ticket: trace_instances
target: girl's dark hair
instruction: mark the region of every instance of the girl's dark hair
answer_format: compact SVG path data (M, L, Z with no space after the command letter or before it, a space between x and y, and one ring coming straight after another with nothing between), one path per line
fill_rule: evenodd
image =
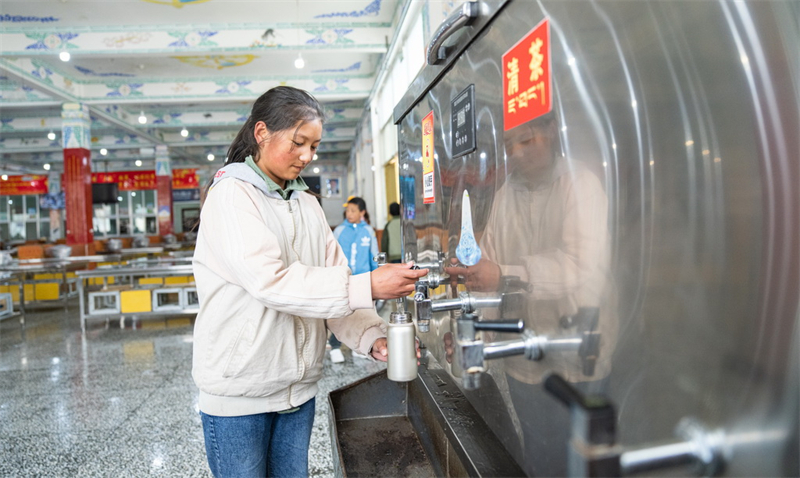
M253 133L257 122L263 121L271 134L285 131L295 126L299 127L306 122L317 120L324 124L324 110L318 101L306 91L287 86L278 86L267 91L256 100L249 116L228 149L226 164L238 162L244 162L247 156L252 156L257 162L259 153L259 145Z
M371 224L370 221L369 214L367 210L366 202L362 198L358 197L352 197L346 202L349 204L353 204L357 206L360 212L364 212L365 214L364 218L367 224Z
M325 118L324 110L320 103L306 91L288 86L278 86L267 91L256 100L247 119L228 149L225 165L232 163L244 162L247 156L252 156L256 162L259 158L259 146L254 134L256 122L263 121L271 135L288 130L296 125L295 133L306 122L317 120L324 124ZM213 183L213 175L209 180L201 197L201 208L205 193ZM319 198L321 196L308 189L306 192ZM199 226L199 218L192 229L196 230Z

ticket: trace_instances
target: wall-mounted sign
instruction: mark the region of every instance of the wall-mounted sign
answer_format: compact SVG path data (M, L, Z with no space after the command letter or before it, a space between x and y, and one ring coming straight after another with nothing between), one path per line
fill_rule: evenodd
M549 28L549 21L546 19L541 22L521 40L504 54L502 58L503 65L504 131L507 131L519 125L550 112L552 107Z
M435 163L434 159L434 114L432 110L422 121L422 150L423 180L423 204L430 204L435 202L434 189L434 167Z
M143 190L147 190L156 189L156 178L155 171L124 171L105 173L92 173L92 183L117 183L120 191Z
M23 195L46 194L48 191L48 175L19 175L17 176L8 176L8 180L0 181L0 196L17 195Z
M156 174L154 170L149 170L145 171L122 171L103 173L92 173L92 183L118 183L120 191L141 190L145 190L156 189ZM195 169L174 169L172 172L172 189L195 189L199 188L199 183L196 171Z
M476 130L474 116L475 103L474 96L474 84L471 84L451 101L451 114L452 132L451 136L452 152L452 156L455 158L471 152L476 149Z
M172 189L199 189L199 181L196 169L172 169Z

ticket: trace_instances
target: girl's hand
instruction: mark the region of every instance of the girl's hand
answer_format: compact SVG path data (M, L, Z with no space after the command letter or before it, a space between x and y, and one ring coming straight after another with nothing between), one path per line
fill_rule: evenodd
M371 288L373 300L378 299L394 299L407 296L414 292L414 286L416 281L427 274L427 269L420 269L416 270L412 269L413 263L404 263L402 264L386 264L371 272Z

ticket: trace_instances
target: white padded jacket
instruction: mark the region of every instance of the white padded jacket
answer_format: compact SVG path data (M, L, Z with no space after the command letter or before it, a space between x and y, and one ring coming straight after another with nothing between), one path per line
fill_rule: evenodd
M194 330L192 377L200 390L200 410L207 414L219 416L237 416L286 410L300 405L315 396L321 376L327 336L326 325L346 345L364 354L369 352L375 340L386 335L386 324L374 311L371 294L370 274L351 276L346 258L332 233L317 199L307 193L295 191L287 201L276 192L268 192L265 183L244 163L234 163L220 170L203 206L193 265L200 307Z

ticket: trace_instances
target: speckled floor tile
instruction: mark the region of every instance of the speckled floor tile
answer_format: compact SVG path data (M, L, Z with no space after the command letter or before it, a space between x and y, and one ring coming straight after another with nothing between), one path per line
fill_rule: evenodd
M201 422L198 413L197 390L191 377L192 341L192 322L154 319L152 324L141 322L121 329L117 322L91 322L85 335L81 333L75 302L67 315L62 308L30 312L23 327L16 320L0 321L0 477L117 477L121 476L210 477L205 455ZM313 478L333 477L333 464L329 431L327 394L331 391L384 369L386 364L356 358L344 347L345 363L333 365L326 354L324 376L320 382L309 456L309 474Z

